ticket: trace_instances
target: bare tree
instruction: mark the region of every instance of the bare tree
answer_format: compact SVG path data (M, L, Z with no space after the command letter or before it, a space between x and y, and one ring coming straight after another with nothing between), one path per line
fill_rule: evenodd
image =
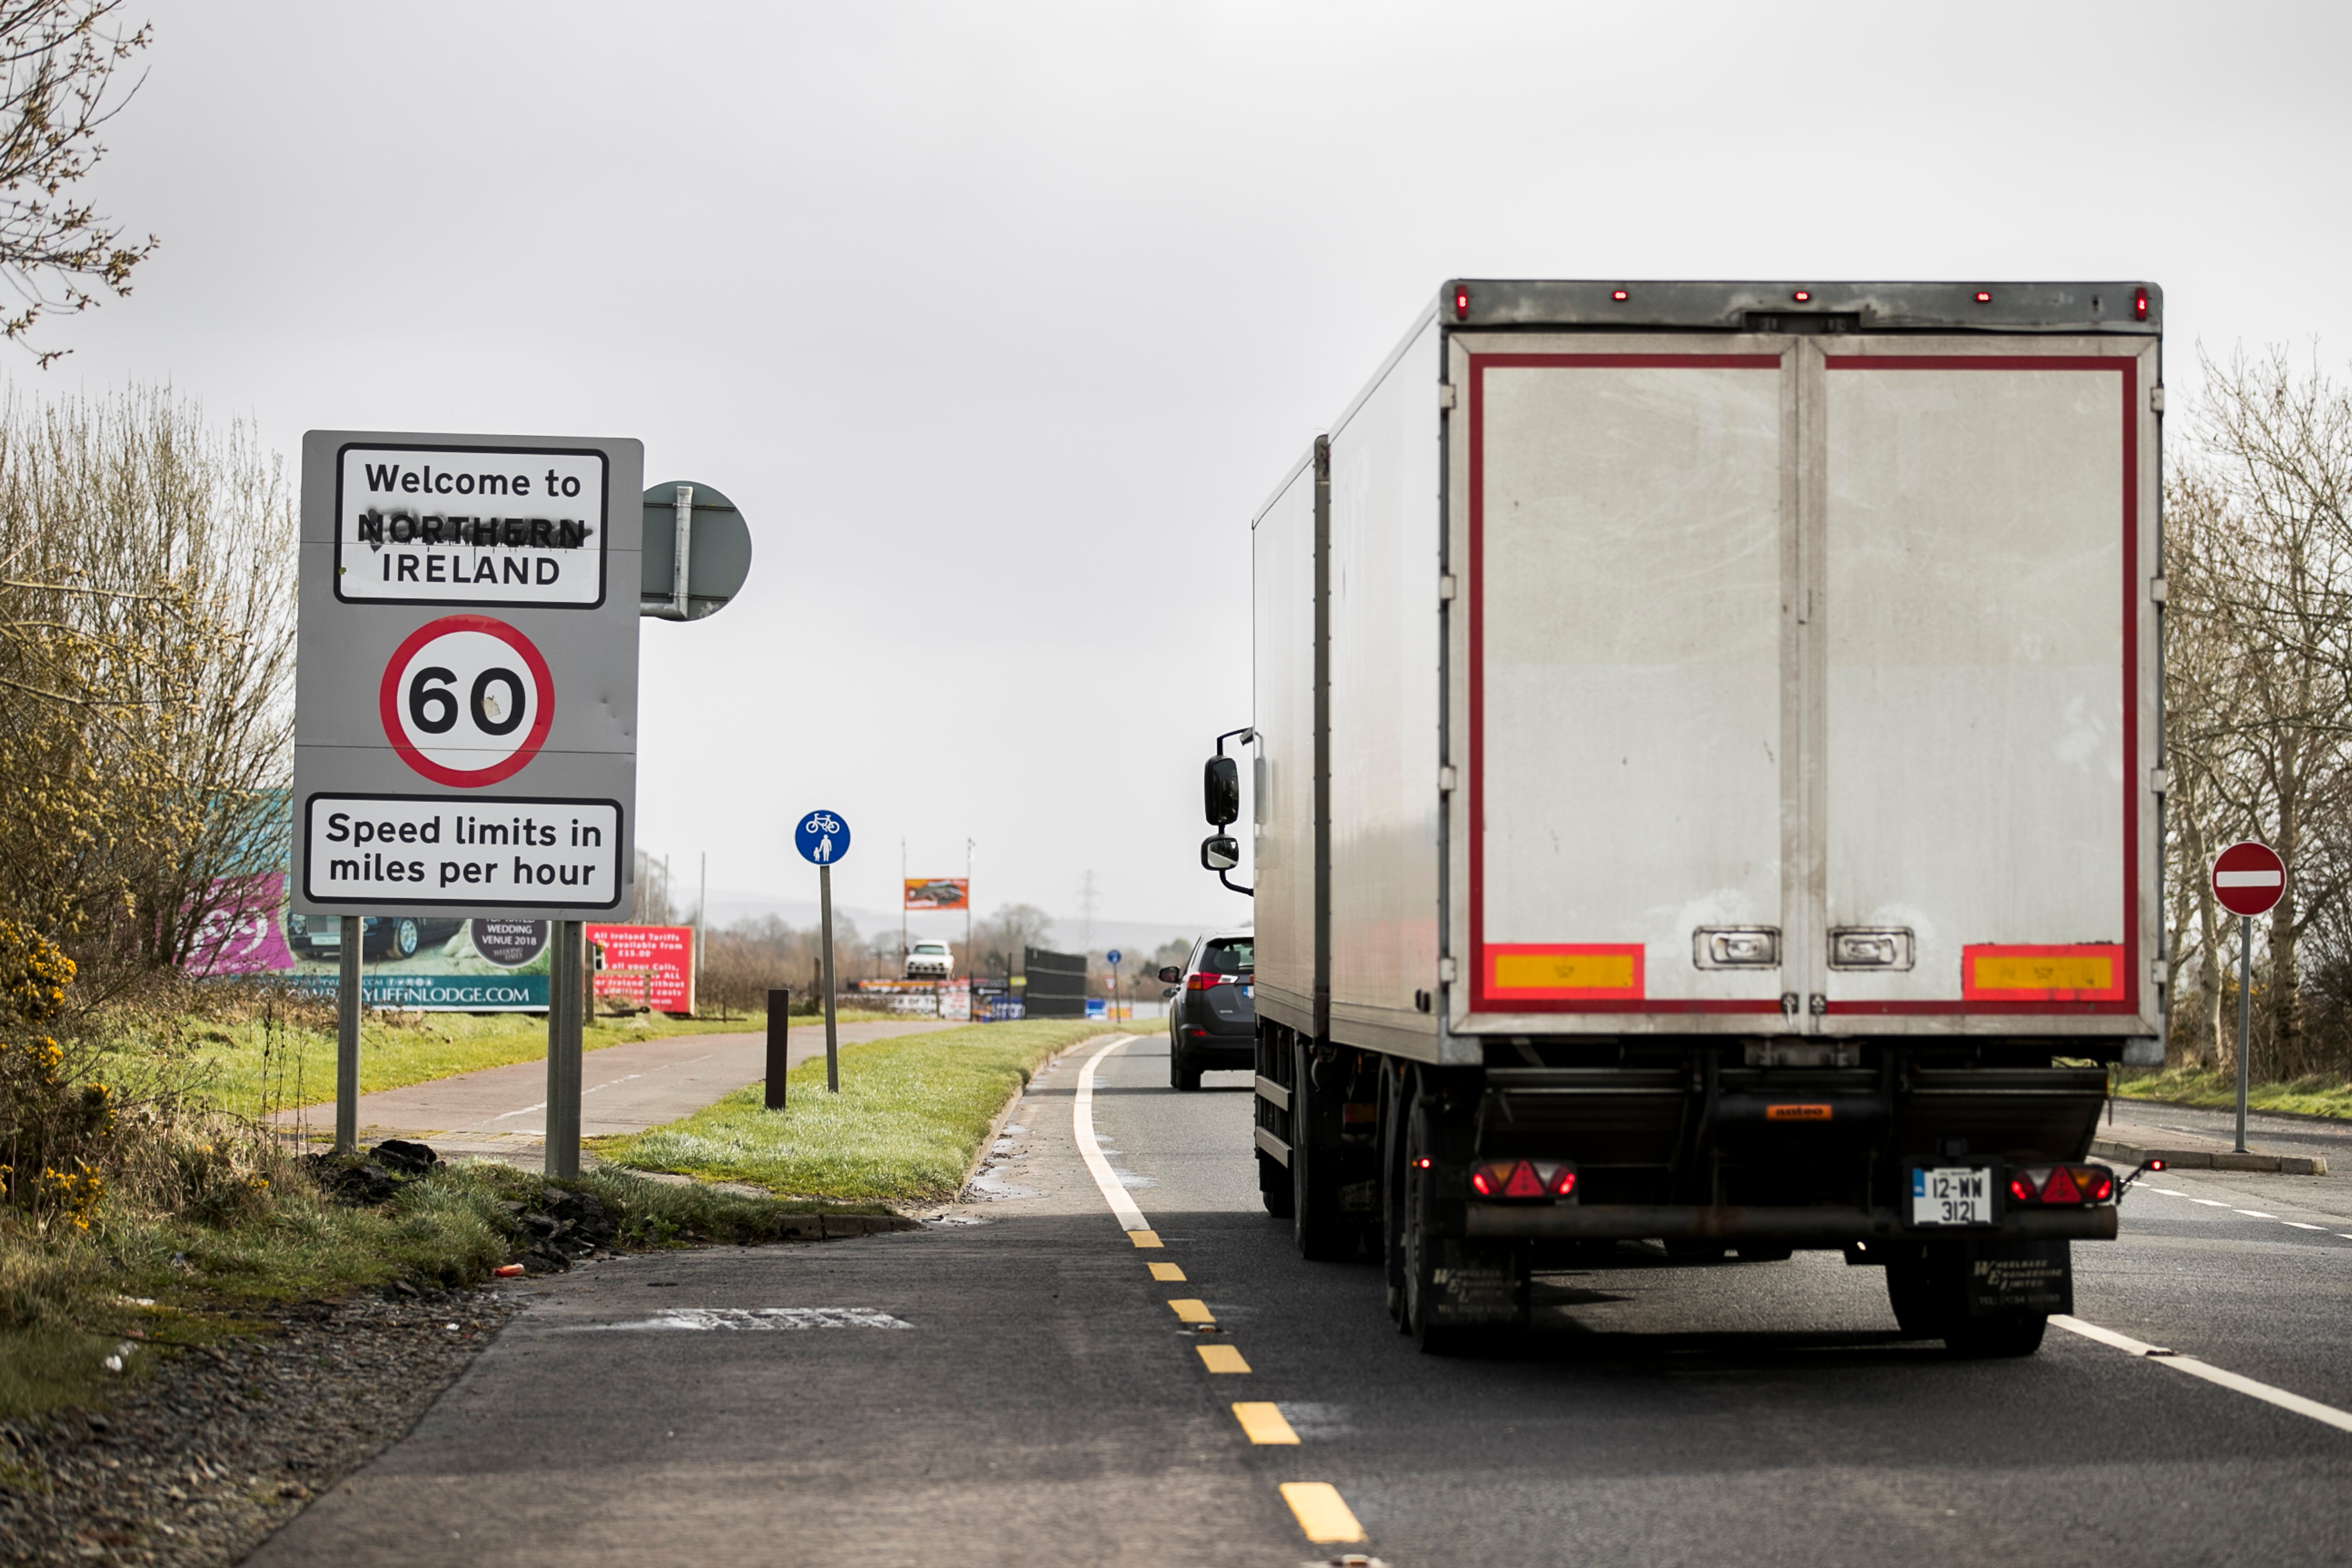
M25 344L37 322L47 312L79 313L100 302L100 293L128 297L132 271L159 244L152 234L142 243L125 243L122 230L72 193L105 154L98 132L136 91L137 83L117 94L115 72L152 41L148 26L125 32L117 20L122 0L0 0L0 269L17 297L17 308L0 319L6 338ZM69 350L36 350L38 362L45 369Z
M207 926L273 908L286 851L285 785L290 735L295 524L293 501L279 464L241 423L218 434L205 425L200 409L163 391L133 391L112 398L39 406L0 404L0 909L58 938L84 966L85 987L99 998L128 974L185 961Z
M2292 868L2286 893L2269 917L2263 1035L2254 1067L2267 1078L2311 1070L2299 943L2345 899L2345 855L2331 851L2352 793L2352 536L2344 504L2352 492L2352 401L2315 369L2299 375L2282 350L2260 357L2204 363L2208 394L2193 413L2168 492L2168 747L2181 784L2169 807L2179 877L2193 883L2202 1002L2198 1029L2226 1061L2235 1049L2219 1017L2225 930L2202 886L2210 855L2235 837L2261 836Z

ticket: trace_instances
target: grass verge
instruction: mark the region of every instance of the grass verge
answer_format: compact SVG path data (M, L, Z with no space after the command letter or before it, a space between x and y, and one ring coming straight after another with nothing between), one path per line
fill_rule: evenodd
M2236 1103L2235 1073L2216 1069L2168 1069L2164 1070L2125 1070L2119 1076L2116 1092L2119 1098L2156 1101L2213 1109L2234 1109ZM2339 1075L2322 1074L2285 1082L2251 1084L2248 1094L2249 1109L2337 1118L2352 1118L2352 1084Z
M237 1182L235 1210L203 1219L204 1199L173 1213L110 1205L87 1231L58 1237L0 1232L0 1416L22 1416L69 1405L97 1406L152 1361L121 1347L184 1347L256 1330L270 1307L404 1281L421 1287L477 1285L529 1243L518 1213L540 1207L546 1186L595 1193L617 1221L616 1247L641 1249L713 1242L751 1245L805 1234L810 1214L885 1214L882 1206L794 1203L647 1179L608 1168L560 1183L486 1160L450 1166L404 1186L383 1204L358 1208L327 1201L299 1174L282 1163L258 1185L250 1171ZM106 1367L110 1354L126 1362L121 1372Z
M806 1061L788 1075L785 1110L764 1110L764 1084L751 1085L686 1118L631 1136L594 1141L598 1157L611 1165L755 1184L778 1194L839 1200L938 1201L953 1197L998 1112L1037 1067L1060 1050L1115 1027L1098 1020L1028 1020L968 1027L842 1048L840 1094L826 1094L823 1059Z
M118 1038L109 1053L132 1069L162 1049L175 1053L174 1075L194 1085L205 1101L231 1114L258 1118L274 1110L331 1102L335 1090L336 1042L333 1027L258 1017L203 1021L169 1048L135 1037ZM528 1014L371 1013L362 1022L361 1092L373 1092L545 1057L547 1024L543 1016ZM583 1050L591 1051L644 1040L683 1034L761 1032L766 1027L763 1014L730 1019L677 1019L658 1014L600 1019L583 1027ZM843 1015L855 1021L886 1019L889 1014Z

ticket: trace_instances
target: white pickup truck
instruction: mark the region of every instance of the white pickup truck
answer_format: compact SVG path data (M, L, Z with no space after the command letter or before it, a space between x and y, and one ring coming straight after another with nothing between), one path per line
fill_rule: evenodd
M903 976L908 979L948 979L953 971L953 956L950 945L943 941L924 940L913 943L908 951Z

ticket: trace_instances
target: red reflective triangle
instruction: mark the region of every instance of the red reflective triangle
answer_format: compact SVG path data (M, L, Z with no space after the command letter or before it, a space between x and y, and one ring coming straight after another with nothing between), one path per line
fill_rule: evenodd
M1529 1162L1521 1159L1513 1168L1504 1189L1504 1196L1507 1197L1530 1197L1545 1196L1543 1186Z
M2079 1204L2084 1200L2069 1169L2062 1166L2055 1169L2042 1189L2042 1201L2046 1204Z

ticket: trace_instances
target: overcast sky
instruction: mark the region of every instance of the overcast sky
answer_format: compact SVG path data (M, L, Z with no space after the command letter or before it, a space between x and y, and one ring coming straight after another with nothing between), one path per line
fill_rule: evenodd
M960 874L972 838L980 908L1023 900L1070 916L1091 869L1104 920L1211 924L1247 914L1197 867L1199 761L1215 733L1249 722L1246 519L1448 277L2156 279L2168 290L2170 381L2185 387L2196 348L2316 340L2333 366L2352 355L2346 192L2352 9L2337 5L249 5L157 3L147 85L113 126L94 192L106 213L163 241L130 298L47 331L72 358L14 383L37 393L167 380L220 417L248 415L291 461L311 426L636 436L651 480L714 484L750 516L758 556L745 594L714 621L645 628L639 843L686 866L708 850L714 894L813 898L788 820L822 804L854 824L837 898L893 909L902 834L916 874Z

